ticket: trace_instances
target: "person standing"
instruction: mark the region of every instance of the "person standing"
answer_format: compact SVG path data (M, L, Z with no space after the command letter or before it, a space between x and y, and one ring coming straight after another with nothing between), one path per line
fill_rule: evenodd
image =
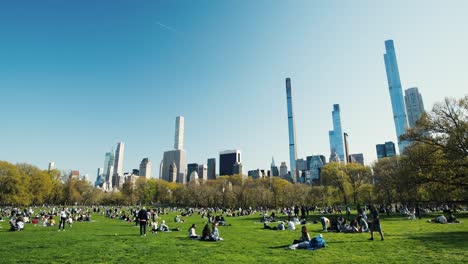
M138 222L139 220L140 228L140 236L146 236L146 229L148 218L148 214L145 207L144 207L140 210L139 211L137 217Z
M371 238L368 239L370 240L374 240L374 236L373 232L379 232L382 241L384 240L384 236L381 227L380 223L379 214L378 212L374 207L371 212L373 219L372 224L370 230Z
M351 212L351 209L349 205L347 205L346 208L346 212L347 220L349 221L350 216Z
M66 208L64 208L60 211L59 216L60 214L60 219L58 231L60 231L60 229L61 227L64 232L65 230L65 224L67 220L68 216L68 210L67 212Z

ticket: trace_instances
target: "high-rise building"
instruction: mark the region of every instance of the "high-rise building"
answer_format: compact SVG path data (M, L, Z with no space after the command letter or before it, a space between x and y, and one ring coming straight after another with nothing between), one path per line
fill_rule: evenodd
M288 170L288 166L287 168L286 162L281 162L280 169L280 177L283 179L288 179L289 177Z
M243 167L241 162L236 162L233 166L233 174L236 175L243 175Z
M347 133L343 133L344 143L345 150L345 154L346 162L351 162L350 158L349 143L348 139L348 135Z
M186 153L183 148L184 134L184 119L181 115L176 118L175 135L174 150L164 152L163 159L161 178L166 181L184 183L187 181L186 174L187 176L186 165Z
M326 164L326 161L325 156L321 155L315 155L307 157L308 165L310 172L311 183L315 183L320 182L321 176L321 171L322 167Z
M383 144L377 144L376 146L377 156L380 160L380 158L391 157L396 155L395 145L393 142L389 141L390 142L386 142Z
M339 159L340 162L346 162L345 154L344 149L343 136L341 124L341 120L340 109L339 104L334 104L333 107L332 115L333 125L333 130L329 131L330 151L331 155L330 156L332 161L334 156L338 157L334 159Z
M424 112L425 113L423 100L421 95L419 92L417 87L413 87L405 90L405 102L408 119L408 123L410 128L411 128L415 127L416 123Z
M206 181L208 178L208 166L206 164L202 164L198 166L198 175L199 179L204 180L202 181Z
M349 155L349 159L351 163L361 163L359 164L364 165L364 158L363 153L359 153L355 154L351 154Z
M296 182L297 178L296 171L296 166L297 152L295 144L296 139L295 126L293 110L292 97L291 79L290 78L286 78L286 86L287 104L288 120L289 142L290 165L291 175L293 182Z
M219 159L220 163L219 168L219 175L221 176L230 175L234 175L234 165L238 162L242 162L241 159L241 151L239 150L229 150L221 152L220 151L220 155Z
M151 163L149 159L150 158L145 158L141 161L139 169L139 176L146 177L144 178L150 179L151 177Z
M274 159L272 156L271 171L272 176L279 176L279 170L277 166L276 167Z
M104 172L104 180L106 184L105 185L106 188L104 189L108 189L112 188L112 177L114 173L114 163L115 159L113 151L109 152L108 151L105 155L104 168L103 174Z
M403 153L405 147L407 146L408 142L400 140L400 136L405 133L405 132L408 127L407 117L406 112L399 72L395 50L393 40L386 40L385 43L386 52L384 55L384 60L391 101L394 120L396 133L397 138L398 142L399 153Z
M302 172L307 170L307 163L306 159L300 158L302 159L297 159L296 162L296 169L297 173L298 173ZM297 174L299 175L301 174Z
M215 158L211 158L207 160L207 164L208 166L207 170L208 178L209 180L213 180L216 179L216 160Z
M123 167L124 147L124 143L122 142L118 142L115 154L114 168L114 172L112 178L112 187L115 188L120 188L122 185L124 181L123 176Z
M192 172L197 171L198 174L198 170L199 164L197 163L189 163L191 164L187 164L187 182L189 181L191 176Z
M182 116L178 116L177 118L176 116L175 132L175 136L174 149L179 150L183 149L184 137L184 117Z
M260 178L261 176L261 174L260 169L255 169L257 170L252 170L248 171L248 176L255 180L256 179Z
M49 173L50 171L55 169L55 162L51 161L53 162L49 162L48 169Z
M103 184L105 180L104 177L104 169L102 168L98 168L96 178L95 185L94 183L95 187L102 187Z

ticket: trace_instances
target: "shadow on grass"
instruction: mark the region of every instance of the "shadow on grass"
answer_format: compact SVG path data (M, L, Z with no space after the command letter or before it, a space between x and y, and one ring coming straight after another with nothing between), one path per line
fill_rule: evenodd
M267 247L270 249L283 249L290 246L290 244L286 244L286 245L279 246Z
M100 234L95 236L104 237L138 237L141 235L137 234L117 234L119 235L111 234Z
M437 244L441 244L441 245L459 249L467 249L468 235L468 231L460 231L458 232L434 232L422 234L418 235L408 236L408 239L415 240L426 243L431 246L437 247Z

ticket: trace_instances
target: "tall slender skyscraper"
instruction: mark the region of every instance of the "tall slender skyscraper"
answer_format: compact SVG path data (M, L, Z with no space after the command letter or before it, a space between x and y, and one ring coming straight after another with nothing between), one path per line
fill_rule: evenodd
M420 93L419 92L417 87L413 87L406 90L405 91L405 102L408 119L409 127L412 128L416 125L416 123L424 112L424 106L422 97Z
M179 115L176 119L175 132L174 150L164 152L163 157L163 163L161 169L162 172L161 179L172 182L186 183L187 168L186 163L186 153L183 148L184 132L184 117Z
M174 149L179 150L183 149L184 137L184 117L182 116L178 116L177 118L176 116L175 132L175 136Z
M117 144L117 148L115 154L114 169L114 173L112 179L112 184L113 188L118 188L121 186L119 186L122 181L120 178L123 177L123 167L124 147L124 142L120 142Z
M332 115L333 125L333 130L329 131L330 149L331 154L330 156L330 160L338 160L338 158L340 162L346 162L344 147L343 138L343 134L341 124L341 120L340 109L339 104L334 104L333 107Z
M351 161L349 149L348 133L347 135L347 133L343 133L344 142L345 152L345 157L347 162L350 163Z
M289 142L290 165L291 176L294 182L298 181L297 180L296 169L296 164L297 154L295 146L296 137L295 132L295 125L293 113L292 97L292 93L291 82L290 78L286 78L286 86L287 104L288 120Z
M403 153L404 149L409 142L404 141L400 141L399 137L404 134L408 126L407 118L403 96L402 87L400 79L399 72L393 40L386 40L385 43L386 52L384 55L384 59L389 89L392 107L395 126L399 149L400 154Z

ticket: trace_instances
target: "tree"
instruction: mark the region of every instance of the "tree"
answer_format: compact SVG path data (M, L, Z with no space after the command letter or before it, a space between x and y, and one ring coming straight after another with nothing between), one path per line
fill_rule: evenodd
M369 167L362 165L358 163L347 163L344 169L347 176L346 178L345 178L350 185L352 193L353 199L353 203L356 204L358 203L358 196L363 185L369 182L371 171Z
M29 205L31 202L30 196L28 192L28 186L29 182L25 176L18 168L18 167L8 162L0 161L0 203L7 205Z
M337 188L337 189L342 196L344 203L347 204L348 202L347 194L349 187L348 175L347 175L343 165L337 162L332 162L323 166L321 171L322 181L323 184Z
M437 171L437 173L421 173L421 181L427 183L431 182L466 188L468 187L468 94L461 99L445 98L444 102L435 104L431 112L422 116L414 128L408 130L406 134L402 135L401 139L409 141L413 143L405 153L418 168L425 171ZM428 158L417 154L423 148ZM429 157L431 161L428 162Z

